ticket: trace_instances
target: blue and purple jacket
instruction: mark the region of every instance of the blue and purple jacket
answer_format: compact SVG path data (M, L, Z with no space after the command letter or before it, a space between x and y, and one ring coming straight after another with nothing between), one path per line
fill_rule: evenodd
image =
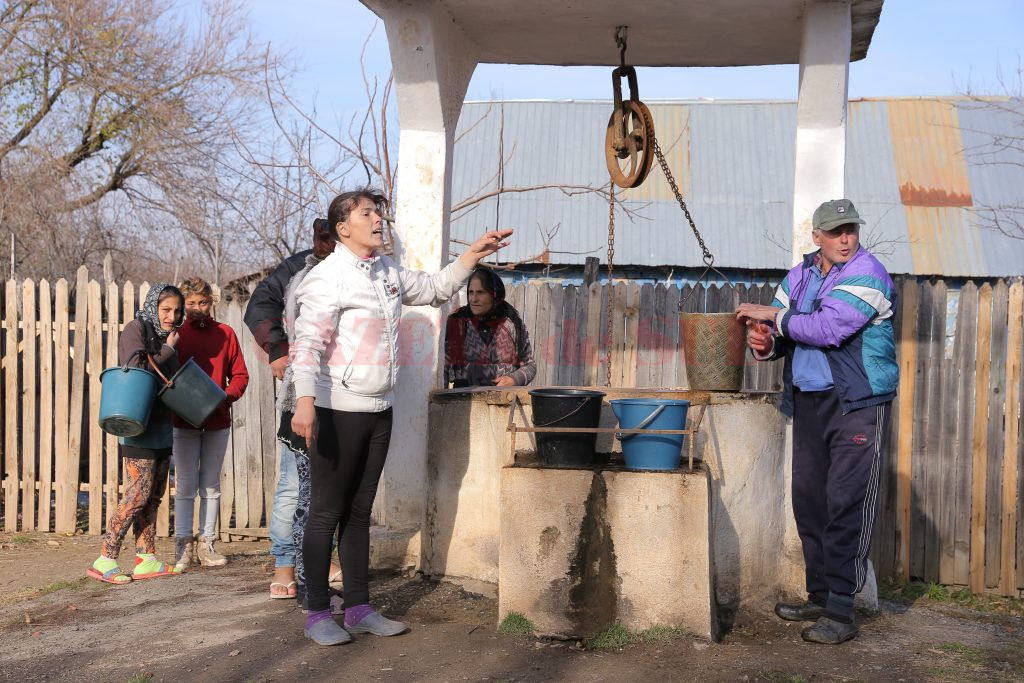
M821 286L810 313L800 313L796 307L806 288L810 270L819 252L805 255L803 262L791 269L777 289L772 305L781 309L776 317L775 344L770 359L785 357L783 399L779 409L788 416L793 414L792 364L794 341L821 348L828 360L843 413L891 401L895 396L899 374L892 321L895 308L895 288L892 280L882 264L862 246L847 263L833 265Z

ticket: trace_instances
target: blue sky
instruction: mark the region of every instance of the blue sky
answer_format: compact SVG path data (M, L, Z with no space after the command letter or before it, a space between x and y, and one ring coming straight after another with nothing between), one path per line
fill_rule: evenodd
M969 85L978 92L998 92L997 68L1011 74L1024 56L1024 0L886 0L866 59L851 65L849 93L851 98L957 94ZM256 36L288 55L295 69L294 93L298 101L311 107L314 100L321 116L346 118L366 105L359 70L359 52L377 17L356 0L251 0L247 4ZM712 97L718 99L795 99L797 83L797 66L726 68L640 68L638 75L644 99ZM610 97L610 70L606 67L546 67L503 65L479 65L470 84L467 99L606 99ZM366 60L368 72L386 78L391 66L382 23L368 42Z

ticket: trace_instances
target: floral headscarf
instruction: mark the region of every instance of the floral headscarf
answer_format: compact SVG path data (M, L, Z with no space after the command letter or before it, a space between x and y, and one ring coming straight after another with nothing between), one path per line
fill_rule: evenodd
M162 294L166 291L179 297L183 303L184 297L177 287L169 283L156 283L149 289L145 301L135 316L145 327L149 327L156 340L162 343L170 332L163 330L158 317L158 305ZM184 323L184 312L182 309L172 328L176 329Z

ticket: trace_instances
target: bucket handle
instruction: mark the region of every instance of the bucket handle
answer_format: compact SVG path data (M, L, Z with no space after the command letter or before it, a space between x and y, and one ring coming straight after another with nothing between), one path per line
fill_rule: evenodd
M632 429L646 429L664 410L667 406L665 404L661 404L649 415ZM624 441L636 435L635 433L627 434L623 434L619 432L615 432L615 438L621 441Z
M147 359L150 365L154 371L160 378L166 386L168 388L173 388L174 384L173 381L169 380L159 368L155 362L150 354L146 354Z
M538 427L542 428L547 427L570 417L578 412L585 407L587 403L592 397L586 397L581 400L581 404L567 414L541 425L534 423L534 427Z

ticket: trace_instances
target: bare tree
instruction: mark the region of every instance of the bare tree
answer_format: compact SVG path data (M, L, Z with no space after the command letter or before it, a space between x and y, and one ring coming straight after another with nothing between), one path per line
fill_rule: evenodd
M239 165L224 161L231 150L229 131L253 131L252 107L268 57L245 31L244 15L232 0L211 0L203 5L198 21L167 0L9 0L0 9L0 236L14 233L23 247L17 259L19 275L62 276L110 250L134 248L133 239L153 232L184 227L187 213L194 221L209 205L203 191L211 177L232 173ZM112 228L133 225L135 235ZM165 241L145 239L146 245Z
M1016 178L1016 185L1011 181L1005 184L1020 189L1024 180L1024 62L1018 54L1016 66L1008 71L1001 68L997 71L995 89L1000 93L997 97L980 95L970 84L963 90L970 107L986 113L986 123L976 128L962 128L962 134L977 139L976 143L965 146L964 153L968 163L992 168L1008 179ZM981 202L975 197L974 210L979 226L1015 239L1024 239L1024 191L1019 191L1016 196L994 204Z

